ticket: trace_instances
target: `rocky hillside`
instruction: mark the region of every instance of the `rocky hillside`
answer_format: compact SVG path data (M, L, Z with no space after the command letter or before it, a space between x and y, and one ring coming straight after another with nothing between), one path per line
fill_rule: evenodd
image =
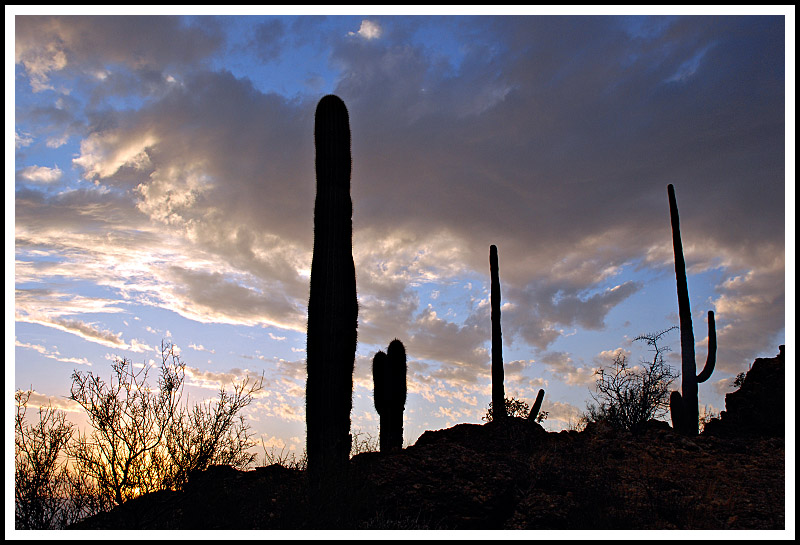
M639 436L593 424L582 432L566 431L550 434L537 424L513 417L508 423L461 424L448 429L425 432L413 446L389 453L365 453L351 458L350 469L326 489L309 494L303 472L276 465L243 472L223 465L192 475L184 491L159 491L130 501L111 512L94 516L72 527L79 529L309 529L318 528L401 529L785 529L785 471L783 426L772 425L776 414L783 415L783 397L775 395L777 374L783 382L783 349L776 358L757 359L739 391L726 397L726 411L718 422L706 424L706 432L692 439L676 434L667 423L655 421Z

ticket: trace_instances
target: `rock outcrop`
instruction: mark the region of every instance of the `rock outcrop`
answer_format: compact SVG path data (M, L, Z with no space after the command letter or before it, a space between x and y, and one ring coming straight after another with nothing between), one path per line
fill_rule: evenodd
M785 366L784 345L780 345L778 356L771 358L757 358L747 373L739 389L725 396L726 410L722 411L718 419L713 419L704 426L703 434L724 437L785 437Z

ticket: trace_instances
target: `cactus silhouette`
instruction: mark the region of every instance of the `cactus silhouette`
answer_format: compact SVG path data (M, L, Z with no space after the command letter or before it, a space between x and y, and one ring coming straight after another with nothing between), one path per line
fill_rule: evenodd
M700 374L696 374L697 368L695 357L693 330L685 264L680 232L678 211L673 184L668 184L668 193L673 242L679 312L679 318L681 338L681 373L682 379L681 392L673 391L670 397L670 411L674 429L686 435L698 435L699 429L698 384L707 380L713 372L716 358L716 336L714 312L708 310L708 336L709 340L707 361Z
M543 399L545 392L543 389L540 389L537 395L537 397L529 414L528 417L529 420L536 421L542 406Z
M502 337L500 304L501 298L500 291L497 246L490 245L491 303L492 347L491 375L492 393L492 405L495 409L494 419L500 421L507 416L505 405L504 384L503 386L504 377L502 347Z
M373 359L374 402L376 410L380 417L380 452L402 448L403 436L403 413L407 394L406 377L407 369L405 348L400 340L394 339L389 345L386 353L379 351Z
M348 463L351 444L350 432L354 365L357 338L357 321L358 309L354 263L352 255L352 203L350 195L351 157L348 112L342 100L334 95L326 95L317 104L314 127L316 179L316 196L314 210L314 234L308 310L306 408L307 440L307 467L312 480L339 470Z

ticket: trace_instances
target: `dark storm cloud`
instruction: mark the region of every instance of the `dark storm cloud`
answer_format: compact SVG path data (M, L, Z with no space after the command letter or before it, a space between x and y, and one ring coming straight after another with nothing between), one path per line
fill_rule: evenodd
M174 308L178 312L200 321L229 323L252 324L268 321L280 327L300 329L305 325L305 308L300 308L267 281L257 286L245 286L220 273L190 270L177 266L171 266L166 274L172 279L168 284L178 300L191 301L191 308ZM170 294L166 294L165 300L171 299Z
M527 286L522 290L509 292L508 298L516 302L514 306L503 313L505 329L512 336L518 334L527 342L543 350L559 336L556 326L576 326L590 330L600 330L605 326L604 319L609 311L641 287L638 282L627 282L590 295L583 295L575 290L566 289L555 280L550 286L537 283Z
M641 286L614 277L624 266L670 267L672 259L666 184L675 183L688 262L701 267L720 260L728 274L744 279L725 288L718 319L727 336L765 322L770 331L753 335L747 346L762 346L780 328L782 311L771 305L731 305L745 285L767 287L769 301L783 301L782 267L763 266L784 249L784 128L783 19L768 17L671 18L663 24L609 17L492 17L435 19L458 45L458 61L434 53L435 47L405 41L420 25L419 19L375 18L369 32L313 37L334 46L331 62L341 72L336 91L348 105L352 134L355 256L365 320L362 341L385 345L387 332L407 335L418 357L458 363L452 372L468 383L486 361L486 332L473 323L453 324L421 307L409 284L423 277L437 282L465 272L486 274L488 245L498 245L509 333L544 350L559 337L562 326L602 329L607 313ZM75 163L87 178L125 193L154 226L181 234L189 247L230 268L212 278L177 275L192 288L179 293L184 302L208 296L199 287L209 281L216 295L196 306L236 320L268 316L276 323L296 323L295 309L307 298L307 278L300 273L310 265L314 187L313 113L318 97L291 99L257 90L249 80L201 69L196 62L214 53L220 42L215 31L168 18L150 26L138 18L125 25L115 18L100 30L102 19L32 19L23 21L18 56L33 83L46 87L49 75L69 67L98 69L115 61L133 69L107 78L140 77L160 86L143 106L123 112L99 110L87 116L89 129ZM318 21L301 19L290 28L255 27L262 55L278 55L275 38L301 40L299 25L318 25ZM257 294L260 279L287 299ZM244 275L250 288L234 291L235 270ZM164 80L169 63L180 69L173 81ZM77 38L96 29L86 44ZM415 261L421 248L429 250L423 260Z
M526 339L544 347L559 335L543 321L599 327L606 312L637 287L628 283L610 305L578 305L577 293L598 286L606 271L654 255L671 244L665 185L676 184L685 243L693 261L725 260L730 270L757 270L764 253L782 252L784 227L784 174L783 19L764 17L680 18L633 36L616 18L504 17L478 20L494 39L465 47L466 54L455 76L444 77L423 48L381 40L344 40L334 55L346 67L337 89L351 110L354 155L367 164L353 173L356 214L364 224L426 233L446 227L468 246L466 266L482 271L485 247L494 242L500 248L503 279L518 288L516 302L522 304L525 285L535 278L553 288L526 294L527 311L536 318ZM559 262L587 262L579 278L566 278L558 269ZM552 305L553 293L561 290L567 295L566 304ZM392 214L385 214L377 203L390 199ZM772 296L783 298L782 282L778 281Z
M686 224L714 232L719 238L752 241L782 236L782 211L751 226L729 224L730 210L768 209L770 198L779 203L783 190L783 118L782 43L771 36L782 29L781 19L758 22L748 19L681 19L660 35L632 39L613 18L564 18L514 17L480 20L496 37L496 48L504 53L486 54L487 47L475 47L467 55L456 78L440 78L421 48L378 41L344 43L335 55L347 67L337 89L352 110L353 149L368 163L354 173L353 190L359 197L356 210L371 223L412 222L419 229L449 225L480 247L509 238L513 250L524 240L529 252L543 256L539 270L589 235L599 236L618 228L623 234L612 243L627 249L628 257L663 238L666 184L672 182L686 197ZM669 81L698 50L705 51L694 72L680 81ZM381 193L393 198L395 212L390 217L365 204L379 201Z
M256 25L253 31L253 37L251 45L255 50L257 57L263 61L269 61L274 60L280 55L282 47L282 40L286 33L284 23L278 19L274 19Z
M52 16L16 15L15 20L15 48L16 62L21 63L29 70L29 77L46 77L50 71L74 66L81 70L102 69L111 64L118 64L137 69L159 70L168 66L184 66L210 56L221 45L223 37L214 19L210 18L200 25L186 24L180 17L166 16L88 16L78 15L66 17Z

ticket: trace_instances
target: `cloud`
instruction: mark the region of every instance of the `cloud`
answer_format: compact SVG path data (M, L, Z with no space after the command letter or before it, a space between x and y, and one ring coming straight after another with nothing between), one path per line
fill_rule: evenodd
M204 371L186 364L185 371L186 378L185 383L190 386L194 386L207 389L218 390L222 388L230 389L232 384L241 382L246 379L250 384L261 379L261 374L251 370L234 368L226 372L222 372ZM265 386L270 384L265 381Z
M126 142L120 142L122 137L119 133L107 132L102 135L93 134L81 142L81 155L73 160L73 163L83 168L85 179L107 178L127 166L137 170L142 170L150 164L147 150L158 142L153 135L146 133L133 138L129 135L125 135Z
M118 64L140 71L159 70L172 65L184 66L201 60L212 54L221 44L221 35L218 27L208 18L203 25L187 25L180 17L166 16L105 16L101 17L76 15L67 17L24 15L16 15L15 20L15 63L24 66L34 93L54 88L49 79L53 73L71 67L77 70L95 74L103 70L105 66Z
M542 405L542 411L549 412L546 421L551 423L558 422L561 424L560 429L566 429L577 424L583 412L583 410L567 402L551 401L545 396Z
M733 380L730 376L725 378L721 378L711 382L710 385L713 392L720 396L724 398L725 394L730 393L738 389L732 385Z
M56 319L44 320L29 319L30 323L37 323L41 325L46 325L66 332L71 333L90 341L114 348L127 348L127 345L120 334L116 334L108 330L102 329L94 325L83 322L79 320L61 319Z
M602 366L607 367L613 364L617 357L622 356L633 365L636 363L630 362L631 352L632 351L619 347L613 350L604 350L597 354L595 361Z
M551 351L549 352L544 352L540 357L542 363L547 367L547 371L553 376L569 385L580 386L593 385L596 379L595 374L596 367L591 368L583 366L579 367L574 363L571 356L567 352Z
M67 399L61 397L49 396L33 390L26 390L31 392L26 405L28 409L35 408L37 409L51 407L54 409L72 413L82 413L84 410L77 402Z
M47 184L55 182L61 178L63 173L57 166L53 168L38 166L29 166L21 169L16 172L17 177L31 182Z
M53 328L76 335L86 340L109 347L137 352L149 351L149 346L136 339L126 343L120 331L116 333L99 325L68 316L101 313L117 313L125 311L118 306L121 302L110 299L86 297L44 289L16 289L15 294L15 320L22 322L33 323ZM75 363L89 363L75 360Z
M216 352L214 351L216 350L207 348L201 344L188 343L188 347L191 348L197 351L203 351L212 353L212 354Z
M278 58L282 49L282 40L286 33L286 29L284 23L279 19L274 19L257 24L253 30L253 36L250 43L251 47L255 49L257 57L265 63Z
M71 358L62 356L58 350L49 350L41 345L21 342L15 339L15 346L22 348L34 350L47 358L66 363L92 366L92 364L87 358Z
M22 133L15 131L15 149L18 149L29 146L33 143L33 138L30 134Z
M591 330L603 330L605 316L616 306L641 288L640 282L629 281L591 294L583 295L579 289L564 287L564 284L554 282L550 286L543 283L533 283L518 292L512 288L510 296L520 301L503 313L506 328L510 335L520 334L524 340L543 350L562 333L558 326L577 326Z
M358 281L360 344L380 346L400 336L414 357L434 364L428 371L451 384L476 384L488 371L486 308L472 300L468 319L457 322L425 306L418 289L426 283L488 282L488 245L499 246L505 338L543 350L555 378L584 385L592 374L564 351L545 352L570 328L602 331L611 312L645 287L625 272L668 273L672 264L666 184L675 182L689 271L719 270L724 279L706 306L718 310L719 366L739 366L770 346L783 327L784 313L784 92L782 18L676 18L631 30L621 18L488 17L436 20L459 59L444 58L427 45L404 40L423 23L392 19L390 32L365 19L357 36L313 37L317 44L332 43L331 64L337 71L336 93L347 103L352 128L354 253ZM61 86L67 74L79 80L89 98L27 115L49 120L57 137L78 118L79 152L73 166L96 186L53 196L29 187L16 191L16 248L25 278L89 280L117 292L129 302L171 309L193 320L304 329L313 236L314 169L313 114L317 97L287 97L259 91L251 81L224 70L211 71L206 61L224 48L217 19L189 25L180 19L22 17L17 21L17 58L34 87ZM286 35L301 39L299 26L263 25L252 29L265 57L277 55ZM135 107L117 110L109 96L134 97ZM32 251L47 251L53 260L34 263Z
M305 331L305 316L302 310L277 290L264 289L246 286L228 279L223 274L189 270L173 265L168 271L171 280L169 289L164 298L173 301L171 308L178 313L197 321L251 325L258 324L266 324L285 329Z
M775 334L785 328L785 290L784 255L776 252L774 258L762 262L745 273L727 277L718 288L720 295L713 302L717 332L717 370L734 374L747 369L756 357L770 357L777 353L777 347L780 343ZM704 361L707 351L706 320L701 320L694 326L697 343L698 361Z
M364 19L361 23L359 30L356 32L349 32L348 35L353 36L357 35L366 40L373 40L379 38L382 33L382 29L378 23L370 20Z
M411 335L406 344L406 352L419 358L443 362L443 366L432 374L436 377L445 380L452 385L476 382L482 376L489 373L490 354L484 345L487 341L486 328L481 328L476 325L468 323L462 326L439 318L434 310L429 305L417 316L411 330Z

